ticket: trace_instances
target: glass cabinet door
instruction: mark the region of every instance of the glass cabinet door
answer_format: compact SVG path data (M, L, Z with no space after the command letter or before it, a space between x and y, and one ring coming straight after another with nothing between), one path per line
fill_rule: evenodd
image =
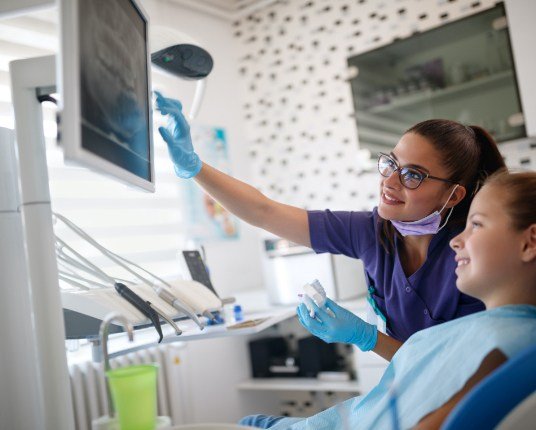
M351 82L360 144L361 148L369 148L373 154L390 150L407 128L425 119L440 118L456 120L468 125L480 125L489 131L498 142L508 141L526 136L522 111L516 78L504 6L500 4L494 8L351 58L347 62L358 70Z

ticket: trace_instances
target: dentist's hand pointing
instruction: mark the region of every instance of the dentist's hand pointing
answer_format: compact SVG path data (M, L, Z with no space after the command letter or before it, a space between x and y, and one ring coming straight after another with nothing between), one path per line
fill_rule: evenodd
M196 176L202 168L202 162L194 150L191 139L190 128L182 112L182 104L177 100L165 97L160 93L155 90L156 98L156 108L164 115L168 115L168 125L165 127L159 127L159 131L162 137L167 144L170 156L174 164L174 168L177 176L181 178L190 178Z

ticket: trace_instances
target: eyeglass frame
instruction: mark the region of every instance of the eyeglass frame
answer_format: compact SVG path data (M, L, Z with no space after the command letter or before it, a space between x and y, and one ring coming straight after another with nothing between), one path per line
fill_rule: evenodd
M398 176L400 181L401 185L408 189L414 190L418 188L422 184L425 179L432 179L440 181L459 185L457 182L447 179L437 177L433 176L426 172L424 172L417 168L400 166L400 164L394 158L387 154L380 152L377 165L380 175L387 178L391 176L398 171L400 172ZM409 187L403 182L402 177L402 169L411 169L417 172L423 176L418 185L414 188ZM387 176L381 173L379 164L382 156L386 157L393 162L396 167L391 174Z

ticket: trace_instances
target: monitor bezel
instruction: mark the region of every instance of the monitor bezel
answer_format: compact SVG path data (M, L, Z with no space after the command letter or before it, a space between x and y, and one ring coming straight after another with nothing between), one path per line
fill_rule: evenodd
M88 0L60 0L59 5L60 31L60 50L57 67L59 73L58 86L60 94L60 104L61 120L59 125L60 143L63 149L65 162L88 167L98 172L118 179L122 182L150 192L155 192L153 127L151 93L151 66L149 38L149 16L137 0L128 0L145 22L145 34L147 45L146 66L147 74L148 126L149 146L150 180L145 179L83 148L81 136L81 99L80 76L80 49L78 13L79 2Z

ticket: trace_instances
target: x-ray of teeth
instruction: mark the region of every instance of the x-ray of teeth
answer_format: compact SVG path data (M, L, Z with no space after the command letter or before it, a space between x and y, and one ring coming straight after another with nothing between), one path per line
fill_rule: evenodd
M126 151L131 153L131 163L142 166L149 160L149 114L147 102L148 87L147 76L147 61L145 24L132 12L128 0L93 0L80 2L79 18L82 31L91 37L82 38L80 49L81 91L83 126L91 135L93 140L99 140L99 146L95 145L95 151L102 155L105 150L111 159L120 158L120 154ZM103 145L103 140L109 143Z

